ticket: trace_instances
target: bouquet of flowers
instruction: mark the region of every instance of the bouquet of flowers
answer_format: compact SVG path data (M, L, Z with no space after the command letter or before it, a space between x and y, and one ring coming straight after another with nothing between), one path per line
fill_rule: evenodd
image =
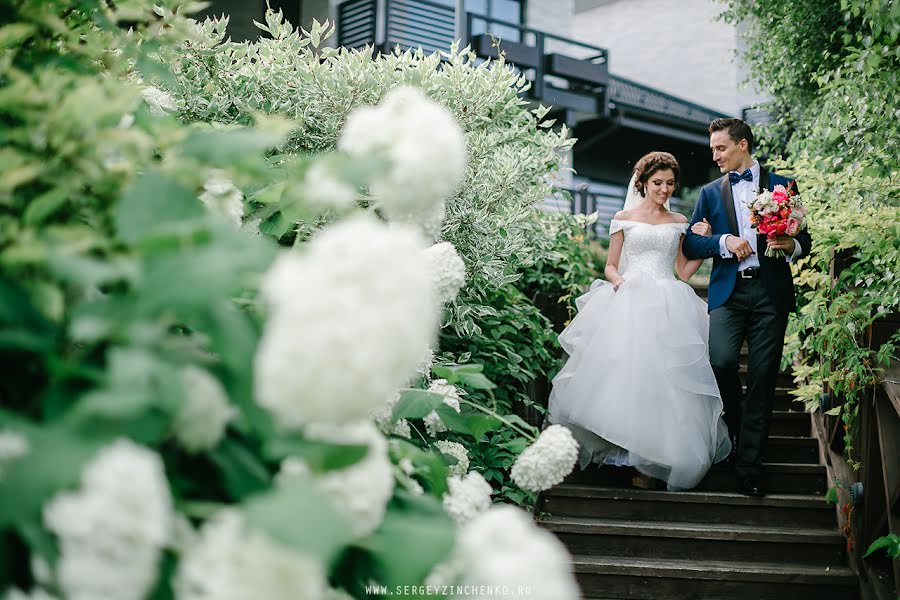
M782 185L776 185L772 191L764 191L759 194L749 203L751 225L770 240L781 235L795 236L807 226L807 209L802 203L795 186L792 181L788 189ZM769 257L778 256L782 251L767 247L764 254Z

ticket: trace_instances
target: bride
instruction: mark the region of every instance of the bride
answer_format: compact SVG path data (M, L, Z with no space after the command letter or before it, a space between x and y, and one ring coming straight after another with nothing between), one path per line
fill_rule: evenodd
M669 211L668 201L678 183L679 165L671 153L653 152L641 158L635 166L624 209L615 215L610 227L610 244L605 273L607 281L598 280L575 302L579 312L558 338L570 358L554 380L549 402L549 422L569 427L579 442L582 469L592 462L634 467L645 476L634 483L648 488L649 476L666 482L669 491L695 488L712 464L728 456L732 446L722 416L723 405L708 357L708 319L706 305L686 282L700 267L701 260L688 261L680 249L687 226L686 217ZM709 235L709 225L701 221L691 230L700 235Z

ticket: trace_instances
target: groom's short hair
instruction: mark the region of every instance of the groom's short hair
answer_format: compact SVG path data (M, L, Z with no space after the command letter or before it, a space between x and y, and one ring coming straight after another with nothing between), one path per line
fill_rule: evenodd
M709 126L709 134L722 130L727 130L729 136L734 142L739 143L742 139L746 139L748 143L748 151L752 153L754 146L754 137L751 128L745 121L735 118L717 118L712 121Z

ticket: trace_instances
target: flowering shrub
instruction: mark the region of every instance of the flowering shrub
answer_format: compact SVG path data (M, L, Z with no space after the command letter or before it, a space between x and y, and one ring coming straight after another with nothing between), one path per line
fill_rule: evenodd
M448 439L437 449L383 433L370 420L380 412L379 424L415 426L434 410L450 436L477 441L504 426L515 432L521 449L537 435L524 424L470 401L460 390L488 393L493 386L476 366L435 366L434 373L456 387L458 407L447 405L448 390L422 391L421 370L430 360L442 302L460 282L458 266L443 248L448 277L437 280L429 270L428 242L417 228L380 221L372 211L391 217L387 197L352 201L403 159L391 147L354 157L331 150L340 133L301 157L299 140L322 144L302 114L264 115L249 104L259 89L229 104L212 87L187 108L183 95L171 94L163 59L186 48L223 53L198 31L179 14L192 4L180 1L112 3L87 0L23 1L7 9L10 24L0 28L0 103L8 143L0 152L0 335L5 377L0 378L0 553L9 559L0 573L0 587L12 597L195 598L289 598L364 597L364 584L409 585L421 583L460 546L460 563L446 581L478 584L513 581L518 570L482 569L472 532L455 525L448 473L463 473L466 455ZM493 548L497 567L521 553L553 546L523 513L501 518L490 508L473 517L515 525ZM563 550L557 543L545 568L529 567L527 578L556 599L578 596ZM550 133L536 143L535 116L513 102L520 128L532 134L531 171L560 137ZM215 76L238 79L267 62L253 60ZM409 70L433 71L435 63L409 58ZM176 114L206 114L205 122L182 123ZM481 69L501 82L513 76L505 69ZM292 47L290 39L266 45L273 54ZM279 100L273 89L262 86L263 103ZM448 199L432 197L415 206L440 206ZM361 104L375 105L382 95L374 89ZM316 35L291 37L302 49ZM441 190L458 189L449 171ZM296 248L280 248L271 238L298 243ZM472 503L483 508L489 490Z

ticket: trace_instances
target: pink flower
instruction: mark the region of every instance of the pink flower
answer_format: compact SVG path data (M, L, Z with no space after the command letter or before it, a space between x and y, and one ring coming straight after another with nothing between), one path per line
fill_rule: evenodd
M799 232L800 228L800 222L795 219L788 219L785 232L790 236L795 236Z
M786 203L789 197L787 191L783 185L776 185L772 193L772 197L777 203L781 204Z

